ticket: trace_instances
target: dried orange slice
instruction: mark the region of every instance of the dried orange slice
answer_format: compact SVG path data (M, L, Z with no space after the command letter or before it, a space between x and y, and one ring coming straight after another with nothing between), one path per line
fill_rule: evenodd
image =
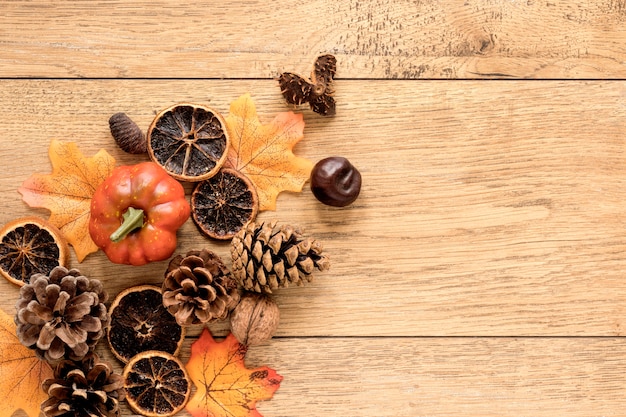
M7 223L0 230L0 274L13 283L20 286L30 282L31 275L38 273L48 275L51 270L57 266L66 266L69 254L68 246L60 231L46 220L30 216L17 219Z
M117 296L111 305L109 312L111 318L107 333L107 339L114 355L123 362L127 362L134 356L142 352L150 350L160 350L174 355L178 354L185 336L185 329L177 324L175 317L163 306L161 288L149 285L141 285L126 289Z
M130 359L123 372L125 396L127 403L134 412L151 417L164 417L171 416L182 410L190 397L192 383L182 362L172 355L161 351L147 351L139 354Z
M222 240L230 239L249 222L255 219L258 212L258 197L254 186L248 178L236 170L225 168L213 177L199 183L195 188L191 197L192 218L202 233L212 238Z
M226 158L229 143L229 139L224 119L218 112L209 107L186 103L182 103L167 108L158 113L148 129L147 137L148 143L148 151L150 158L164 168L170 175L179 180L195 182L209 178L219 171Z

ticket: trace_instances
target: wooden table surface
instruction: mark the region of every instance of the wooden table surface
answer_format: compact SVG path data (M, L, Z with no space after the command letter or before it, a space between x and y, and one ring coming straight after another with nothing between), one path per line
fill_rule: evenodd
M50 173L47 151L51 138L76 142L87 156L104 147L120 165L146 160L117 150L108 130L108 117L122 110L146 130L157 111L180 101L208 104L227 115L230 102L249 92L264 123L281 111L294 110L304 113L305 135L295 152L313 161L336 154L349 158L364 176L361 196L353 205L339 210L317 203L307 183L302 193L281 193L275 211L262 212L259 219L298 224L321 241L332 258L331 271L317 274L312 285L277 292L282 319L275 339L248 351L248 366L269 365L285 377L274 398L257 406L264 417L335 416L377 417L462 416L626 416L626 207L626 0L473 0L380 0L234 1L4 1L0 1L0 196L0 225L23 215L49 215L22 202L16 188L33 172ZM307 74L316 56L333 53L338 61L336 86L337 116L327 119L283 102L275 77L284 70ZM101 251L79 263L73 254L71 264L89 277L101 279L112 298L129 285L161 282L166 261L139 267L112 265ZM226 257L229 247L201 237L190 220L180 229L178 253L206 247ZM0 309L13 314L18 288L0 279ZM193 328L181 354L184 360L201 329ZM216 335L225 336L228 324L210 325ZM121 369L102 344L98 349ZM133 415L124 404L123 416Z

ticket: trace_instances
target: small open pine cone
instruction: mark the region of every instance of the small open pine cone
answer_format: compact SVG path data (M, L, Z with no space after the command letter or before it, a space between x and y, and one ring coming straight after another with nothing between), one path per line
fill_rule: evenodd
M104 303L107 299L107 294L104 290L100 281L82 276L78 270L58 266L51 271L49 275L35 274L31 277L30 283L20 287L20 297L16 304L16 313L15 320L17 327L16 333L21 343L35 351L37 356L50 362L55 362L62 359L80 360L93 348L103 335L109 320L107 309Z
M232 270L233 275L245 290L263 293L269 293L278 288L287 287L291 284L301 285L312 280L312 274L315 269L322 271L327 270L330 266L329 258L322 253L323 247L320 242L310 237L305 237L298 228L288 225L277 227L275 222L256 224L252 221L238 233L232 240L231 251L233 265Z
M167 269L162 287L163 297L163 304L176 319L177 323L182 326L206 323L211 321L225 319L239 301L239 295L236 282L232 277L229 270L221 260L218 255L211 251L204 249L200 251L190 251L185 256L179 255L172 259Z
M119 402L124 399L123 376L114 373L110 364L106 362L101 362L99 358L95 353L91 352L79 362L67 360L62 361L56 366L53 378L45 380L42 384L42 389L48 394L49 398L41 404L41 410L46 417L114 417L120 415Z

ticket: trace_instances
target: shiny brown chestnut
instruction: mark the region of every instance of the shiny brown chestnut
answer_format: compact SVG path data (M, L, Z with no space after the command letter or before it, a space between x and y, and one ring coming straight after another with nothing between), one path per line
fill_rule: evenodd
M315 197L324 204L337 207L343 207L348 205L355 201L360 192L361 184L361 174L345 157L334 156L320 160L314 167L311 173L311 189Z

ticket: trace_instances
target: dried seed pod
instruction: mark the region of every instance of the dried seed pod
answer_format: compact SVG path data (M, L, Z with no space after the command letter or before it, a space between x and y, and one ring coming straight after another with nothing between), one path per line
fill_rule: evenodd
M126 152L133 154L138 154L147 153L147 140L145 135L138 125L128 117L125 113L119 112L110 117L109 122L110 131L114 139L120 148Z
M278 81L283 95L285 99L289 104L300 105L309 101L311 96L311 92L314 86L304 78L296 74L285 72L280 75Z
M336 73L336 59L333 55L327 54L318 57L315 62L311 76L312 80L314 84L322 82L326 85L328 85L332 82L334 77Z
M239 303L232 313L230 319L231 331L240 343L244 345L252 345L259 344L272 338L275 333L279 323L279 309L277 304L269 295L249 292L246 292L242 297Z
M278 80L282 95L289 104L299 105L308 102L312 110L317 113L324 116L331 116L335 115L335 101L332 95L334 92L333 85L333 79L336 72L336 58L332 55L328 54L317 57L309 80L297 74L285 72L280 75Z

